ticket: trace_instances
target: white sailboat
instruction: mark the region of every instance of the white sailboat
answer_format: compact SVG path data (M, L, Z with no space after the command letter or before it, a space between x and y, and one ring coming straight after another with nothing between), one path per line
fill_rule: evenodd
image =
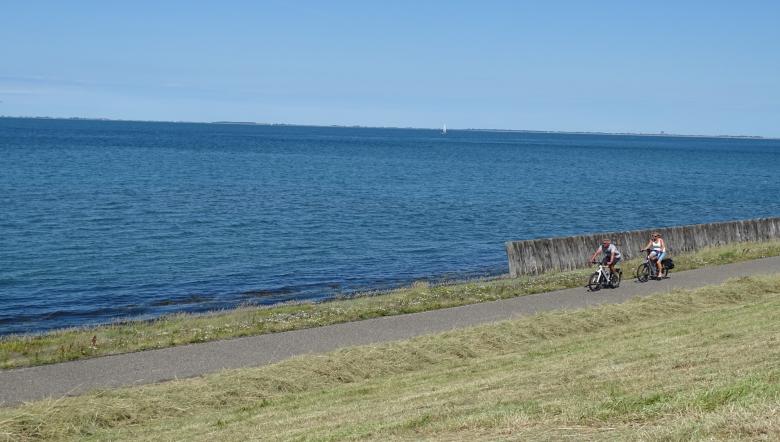
M447 131L446 124L443 125L442 134L445 135L447 134Z

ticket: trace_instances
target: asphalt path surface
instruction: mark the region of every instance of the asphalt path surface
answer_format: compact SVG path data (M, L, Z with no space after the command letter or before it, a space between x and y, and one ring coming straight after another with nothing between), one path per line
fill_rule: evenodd
M589 292L584 288L574 288L503 300L405 315L391 316L301 330L159 349L41 366L0 371L0 406L9 406L28 401L81 394L92 389L139 385L197 376L225 369L262 366L300 355L321 353L348 346L382 343L554 310L571 310L611 303L620 303L632 298L720 283L729 278L780 272L780 256L746 262L673 273L668 279L639 283L629 277L627 268L625 279L619 288Z

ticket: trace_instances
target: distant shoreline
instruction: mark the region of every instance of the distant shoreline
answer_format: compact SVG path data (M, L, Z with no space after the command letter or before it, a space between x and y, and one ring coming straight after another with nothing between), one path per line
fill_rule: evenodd
M345 125L319 125L284 123L269 123L246 121L213 121L207 122L199 121L141 120L100 118L72 117L20 116L0 115L0 119L58 120L69 121L91 121L149 123L230 125L285 127L343 128L364 129L427 130L441 131L441 128L380 126ZM617 132L546 130L518 129L474 128L449 128L449 131L512 133L579 135L621 136L656 137L685 138L745 139L750 140L780 140L780 137L769 137L757 135L733 135L723 134L719 135L705 134L682 134L661 132L657 133L643 132Z

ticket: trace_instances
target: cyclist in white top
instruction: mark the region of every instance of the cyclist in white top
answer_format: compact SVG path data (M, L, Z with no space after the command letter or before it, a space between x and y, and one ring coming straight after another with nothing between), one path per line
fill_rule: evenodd
M607 265L612 273L617 270L613 267L622 260L622 255L615 245L611 243L610 239L604 238L602 241L602 245L598 248L596 250L589 260L594 263L599 252L605 254L602 260L602 264Z
M661 236L661 234L657 232L653 232L651 235L651 238L645 248L646 250L650 251L652 257L652 252L656 253L655 254L655 263L658 270L657 276L662 274L662 262L666 255L667 250L665 242Z

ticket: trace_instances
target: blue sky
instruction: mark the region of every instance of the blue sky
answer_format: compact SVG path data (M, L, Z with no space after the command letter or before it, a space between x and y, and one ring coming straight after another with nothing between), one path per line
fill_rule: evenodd
M0 16L0 115L203 121L228 120L299 124L433 127L472 128L625 132L659 132L780 136L780 1L639 2L399 1L117 2L5 1Z

